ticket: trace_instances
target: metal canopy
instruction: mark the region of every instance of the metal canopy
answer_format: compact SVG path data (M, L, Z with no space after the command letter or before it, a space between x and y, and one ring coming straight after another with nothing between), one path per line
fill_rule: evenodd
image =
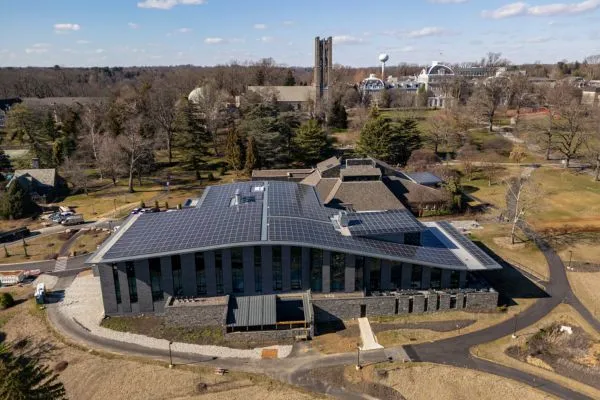
M258 296L236 297L230 297L227 320L227 326L232 327L245 327L266 326L275 325L277 321L276 316L276 295L262 295Z

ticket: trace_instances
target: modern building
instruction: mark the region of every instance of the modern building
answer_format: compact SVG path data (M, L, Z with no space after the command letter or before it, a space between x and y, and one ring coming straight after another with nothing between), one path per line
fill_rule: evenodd
M317 321L368 315L423 311L423 300L430 311L445 307L466 308L494 308L499 296L478 277L478 272L502 267L447 222L419 222L407 208L359 212L351 212L324 206L316 187L292 182L270 181L253 181L207 187L196 206L174 212L132 215L86 262L94 265L100 278L105 314L112 315L155 312L181 316L182 308L198 318L205 318L179 301L174 309L174 299L190 299L190 304L202 304L203 299L227 297L216 306L212 319L225 318L224 308L243 303L241 297L274 295L278 298L254 299L264 306L278 304L292 294L312 308ZM305 315L310 318L312 311L303 306ZM381 293L390 295L382 300Z

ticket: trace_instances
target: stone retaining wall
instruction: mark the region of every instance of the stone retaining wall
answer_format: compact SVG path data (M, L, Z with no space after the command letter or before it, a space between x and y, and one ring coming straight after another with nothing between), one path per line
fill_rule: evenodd
M266 341L280 341L291 340L293 341L296 336L304 336L308 333L310 333L310 329L298 328L294 328L294 329L259 331L233 332L224 334L227 340L240 341L257 342Z
M190 306L186 305L176 306L166 306L163 314L167 322L174 325L181 326L199 327L200 326L220 326L225 327L227 314L228 302L227 300L224 304L218 304L196 305ZM171 304L171 298L169 298L165 304Z
M361 305L366 305L366 316L394 315L396 311L396 298L392 296L387 297L370 297L335 299L337 298L325 299L313 299L312 302L316 322L333 322L341 320L347 320L361 317Z

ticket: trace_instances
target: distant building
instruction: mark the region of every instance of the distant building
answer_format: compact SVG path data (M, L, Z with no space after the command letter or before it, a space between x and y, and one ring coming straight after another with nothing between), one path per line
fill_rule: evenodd
M581 103L590 106L598 106L600 103L600 87L587 87L589 88L585 88L582 92L582 96Z
M436 61L433 61L431 66L422 70L417 78L417 82L424 87L428 94L427 106L435 108L444 108L451 99L453 98L446 93L445 85L456 77L453 69Z
M53 200L65 186L64 181L57 173L56 169L45 169L33 168L31 169L21 169L15 170L13 174L9 176L8 188L15 181L16 181L29 191L33 200L39 203L45 203Z

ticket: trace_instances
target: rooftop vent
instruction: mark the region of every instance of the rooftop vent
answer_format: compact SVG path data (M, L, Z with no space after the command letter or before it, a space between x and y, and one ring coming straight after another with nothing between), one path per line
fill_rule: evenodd
M350 230L348 229L349 223L349 217L347 211L341 211L332 217L331 218L334 228L344 236L351 236Z
M252 192L263 192L265 191L265 187L262 185L258 186L254 186L252 189Z

